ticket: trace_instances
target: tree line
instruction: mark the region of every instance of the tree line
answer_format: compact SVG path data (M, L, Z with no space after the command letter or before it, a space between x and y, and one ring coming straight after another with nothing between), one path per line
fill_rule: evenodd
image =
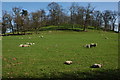
M47 9L50 12L47 12L43 9L37 10L39 11L29 13L27 10L22 9L18 7L16 7L12 8L12 12L10 13L9 13L6 11L1 11L3 12L2 19L2 34L5 34L7 30L11 31L14 35L15 33L19 34L24 33L28 31L35 31L37 34L37 31L41 30L39 29L46 26L54 25L60 27L58 26L63 26L67 28L70 27L71 27L73 30L75 26L79 26L80 29L81 27L83 31L87 31L86 30L89 26L93 26L96 29L110 30L114 31L115 25L115 23L118 17L118 13L115 11L107 10L103 11L95 10L95 7L91 6L91 4L88 4L86 7L80 6L76 3L72 3L68 10L63 9L62 6L55 2L52 2L48 4Z

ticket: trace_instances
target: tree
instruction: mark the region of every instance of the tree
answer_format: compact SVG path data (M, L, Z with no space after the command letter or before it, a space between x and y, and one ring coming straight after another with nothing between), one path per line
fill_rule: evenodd
M84 17L85 13L84 15L85 11L85 8L81 6L79 6L77 10L77 18L76 16L77 20L76 18L76 23L82 26L84 25Z
M23 28L23 20L21 16L21 8L14 7L13 9L12 7L14 19L14 26L16 26L16 30L19 35L20 30L21 32Z
M117 17L117 12L115 11L112 12L111 10L110 20L112 25L112 31L114 31L115 26L115 22L116 22L118 15Z
M45 25L46 25L46 15L44 14L46 14L44 10L42 9L40 10L39 10L36 12L32 12L31 14L31 18L32 26L34 27L32 27L35 31L36 29L36 34L37 32L37 30L41 29L39 28L41 27Z
M106 10L104 11L103 11L102 15L105 27L104 25L104 29L107 30L109 29L109 23L111 19L111 11L110 10Z
M29 22L28 11L23 9L21 13L21 15L23 23L21 24L23 24L22 33L23 31L25 35L25 33L28 29L29 25Z
M102 13L99 11L94 11L93 15L94 17L94 21L93 26L95 26L98 30L101 26L103 21L102 20Z
M70 9L70 21L72 25L72 28L74 28L74 26L76 23L77 15L78 5L75 3L73 3L70 8L69 11Z
M86 29L90 21L90 18L93 13L94 9L95 8L90 5L92 4L88 4L88 5L85 9L84 24L83 32L84 31L86 31Z
M2 33L5 34L7 29L8 29L8 28L12 30L12 31L14 35L14 31L12 23L12 16L5 11L4 13L3 11L3 14L2 21L3 19L2 24Z
M48 5L49 14L50 16L49 15L50 19L51 25L59 25L60 18L61 16L60 15L62 11L62 9L60 5L57 3L53 2L49 4Z

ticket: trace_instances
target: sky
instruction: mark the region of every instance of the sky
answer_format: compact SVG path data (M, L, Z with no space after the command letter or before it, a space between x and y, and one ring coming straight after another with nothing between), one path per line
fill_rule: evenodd
M0 8L3 8L0 10L3 10L4 12L4 10L10 13L12 12L12 8L15 7L19 7L23 9L28 10L29 14L30 12L34 12L40 9L44 9L47 13L48 12L47 7L49 3L52 3L50 2L4 2L0 3ZM85 6L84 7L88 5L88 3L90 3L94 8L95 6L95 10L99 10L102 11L107 10L118 11L118 2L75 2L79 5L81 6ZM63 9L65 9L67 12L69 9L69 8L73 2L56 2L61 5ZM2 11L0 11L0 19L2 16Z
M47 5L51 2L3 2L2 5L2 10L5 10L9 12L12 11L13 6L14 7L20 7L20 8L28 10L28 12L34 12L40 9L45 9L47 12ZM107 10L118 11L118 2L81 2L77 2L78 5L82 6L86 6L89 4L87 3L91 3L92 6L95 7L95 10L99 10L102 11ZM56 2L59 4L66 10L69 10L67 9L71 6L72 2Z

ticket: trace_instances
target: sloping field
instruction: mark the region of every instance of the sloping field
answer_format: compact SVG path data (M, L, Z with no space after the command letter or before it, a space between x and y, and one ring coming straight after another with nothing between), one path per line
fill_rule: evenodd
M94 78L98 78L96 79L102 78L117 79L118 77L117 69L118 67L118 34L116 33L111 32L107 32L92 30L88 30L88 32L84 32L64 31L41 31L40 34L27 35L19 36L4 36L2 41L3 41L3 68L3 78L55 78L53 79L60 78L81 78L85 79ZM90 68L91 64L92 65L96 63L104 64L102 68ZM82 47L85 45L91 43L97 43L97 47L89 48ZM19 47L20 44L25 44L26 42L34 43L36 44L29 46L31 47ZM74 63L70 65L63 64L66 60L70 60Z

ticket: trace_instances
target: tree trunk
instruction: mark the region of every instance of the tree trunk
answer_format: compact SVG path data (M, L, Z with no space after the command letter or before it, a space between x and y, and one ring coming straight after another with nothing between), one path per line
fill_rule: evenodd
M105 29L104 29L106 32L107 28L107 23L105 21Z
M86 31L87 21L85 21L84 24L83 31Z
M114 22L112 25L113 27L112 31L114 31L115 26Z

